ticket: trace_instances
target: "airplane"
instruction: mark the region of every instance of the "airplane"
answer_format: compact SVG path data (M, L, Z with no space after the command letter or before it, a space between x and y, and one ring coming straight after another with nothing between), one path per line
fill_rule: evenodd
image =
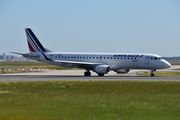
M171 67L171 64L165 60L160 57L159 55L146 53L94 53L74 52L53 52L43 46L30 28L25 28L26 35L27 39L28 49L29 47L29 53L25 53L11 52L12 53L21 55L24 57L34 60L57 66L60 66L70 68L80 68L85 69L84 76L91 76L91 72L89 71L92 71L98 74L98 76L103 76L109 72L111 70L118 73L127 73L132 69L146 69L151 71L150 76L153 77L154 75L154 71L155 71L159 69L166 69Z

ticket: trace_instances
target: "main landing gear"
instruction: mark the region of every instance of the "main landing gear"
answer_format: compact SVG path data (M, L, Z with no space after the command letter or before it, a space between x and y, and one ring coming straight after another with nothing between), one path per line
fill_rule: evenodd
M153 77L154 77L154 73L153 72L157 70L150 70L151 72L150 76Z
M84 72L84 76L91 76L91 72L88 70ZM99 73L98 76L104 76L104 74Z
M98 74L98 76L104 76L104 74Z
M91 76L91 72L87 70L87 71L84 72L84 76Z

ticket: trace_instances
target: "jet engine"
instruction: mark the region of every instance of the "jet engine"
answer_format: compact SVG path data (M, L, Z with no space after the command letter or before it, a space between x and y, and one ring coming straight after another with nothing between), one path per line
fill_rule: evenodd
M100 65L96 66L94 70L99 76L103 76L103 75L108 73L110 70L110 66L108 65Z
M117 73L120 74L124 74L129 72L131 70L129 69L121 69L117 70L113 70Z

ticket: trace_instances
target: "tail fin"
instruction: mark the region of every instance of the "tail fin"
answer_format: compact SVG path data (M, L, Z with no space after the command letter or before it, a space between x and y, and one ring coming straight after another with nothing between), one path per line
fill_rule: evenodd
M43 46L33 32L30 28L26 28L25 30L27 38L27 41L30 53L35 52L48 52L51 51L47 49L43 47Z

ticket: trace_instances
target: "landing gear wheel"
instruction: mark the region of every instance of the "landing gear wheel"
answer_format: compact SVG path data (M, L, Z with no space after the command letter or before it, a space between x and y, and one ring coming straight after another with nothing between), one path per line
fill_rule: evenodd
M98 76L104 76L104 74L98 74Z
M152 72L150 76L153 77L154 77L154 74Z
M153 72L157 70L151 70L151 72L150 76L153 77L154 77L154 73Z
M87 71L85 71L84 74L84 76L91 76L91 72Z

